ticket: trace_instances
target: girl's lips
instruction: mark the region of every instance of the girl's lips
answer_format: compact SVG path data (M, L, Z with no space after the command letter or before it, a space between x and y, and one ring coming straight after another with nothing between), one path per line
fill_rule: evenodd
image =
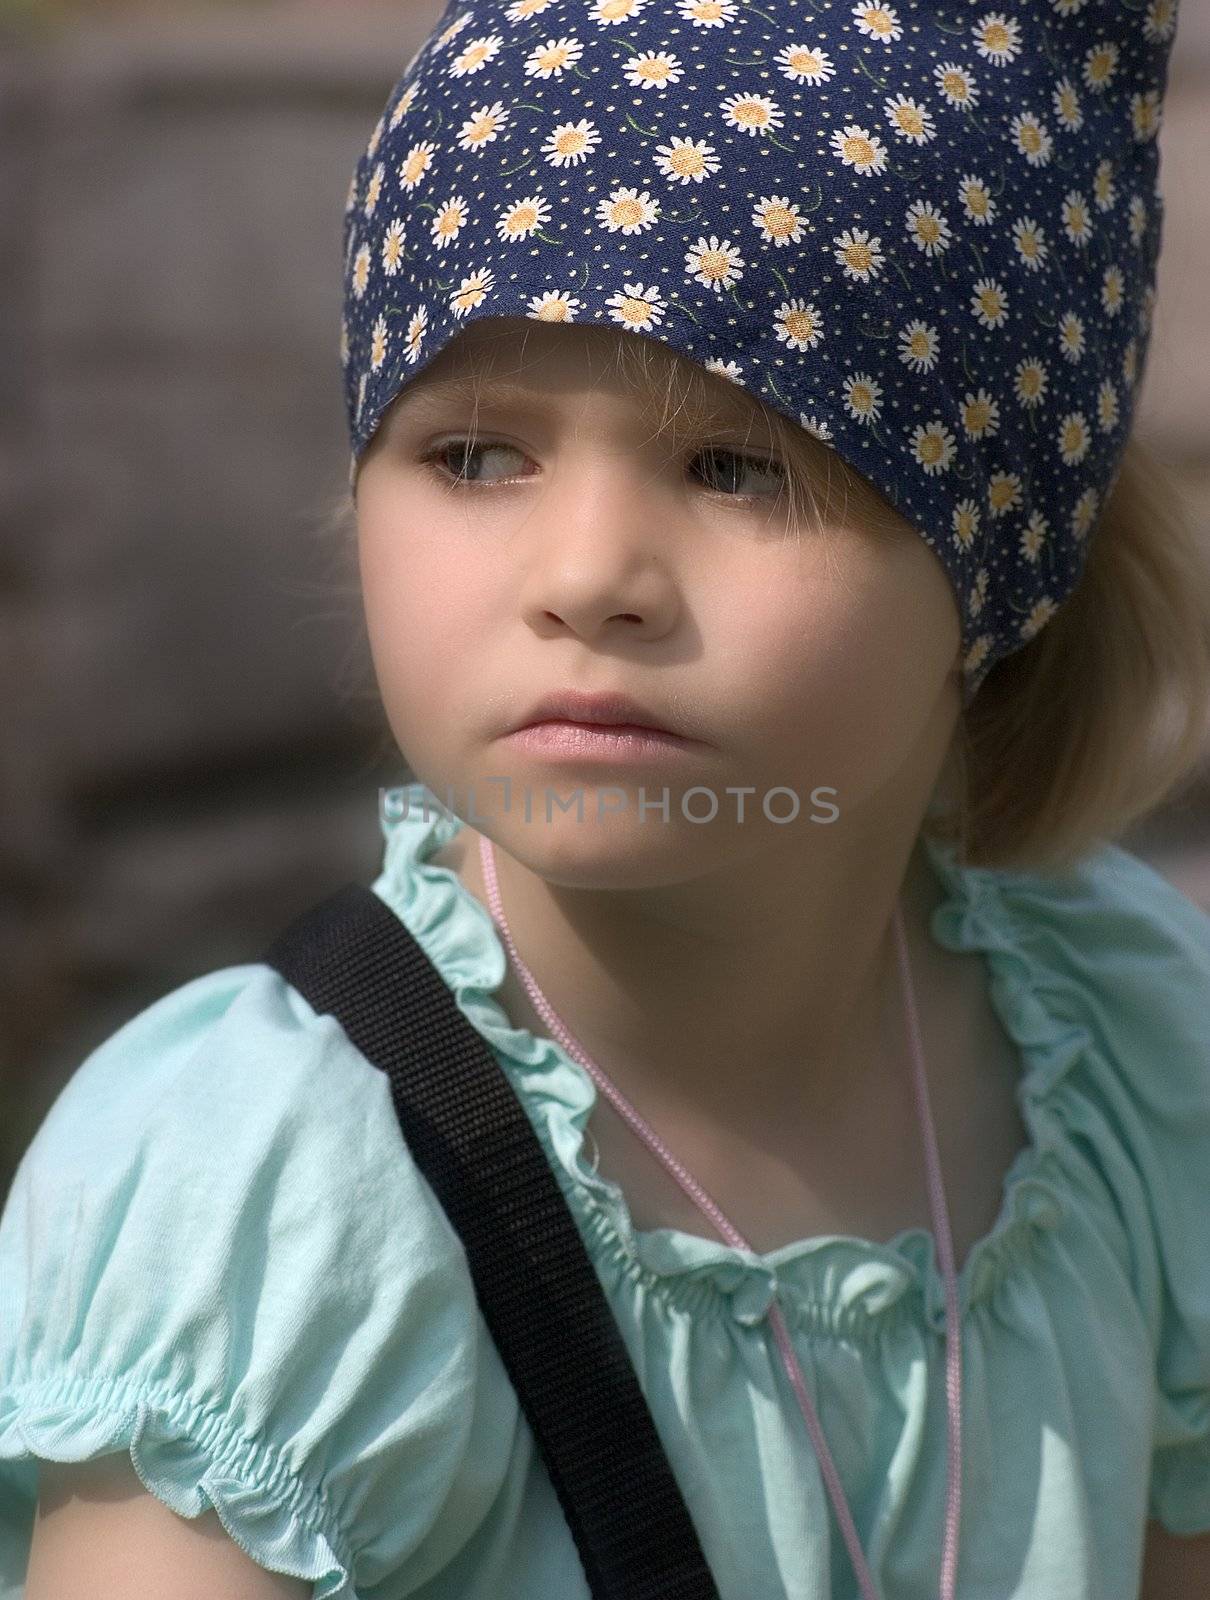
M507 735L508 740L533 753L549 757L612 762L623 761L647 761L691 752L698 742L664 731L628 724L583 723L561 720L551 720L530 724Z

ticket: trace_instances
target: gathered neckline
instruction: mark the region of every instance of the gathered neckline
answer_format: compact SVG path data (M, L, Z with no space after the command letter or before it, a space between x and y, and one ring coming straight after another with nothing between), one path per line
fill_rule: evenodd
M945 1288L931 1228L909 1226L884 1243L845 1234L800 1238L763 1255L675 1228L636 1229L621 1186L596 1172L587 1157L585 1131L599 1092L592 1076L553 1039L514 1024L496 996L509 967L506 949L490 914L452 869L430 859L466 825L418 781L386 791L379 812L385 847L383 869L372 888L400 917L450 986L463 1013L495 1050L533 1124L568 1203L611 1273L641 1284L670 1308L697 1315L723 1312L745 1324L762 1320L776 1292L789 1322L819 1334L863 1339L916 1308L938 1336L945 1333ZM1010 1271L1027 1263L1066 1214L1068 1199L1060 1156L1063 1124L1049 1103L1089 1042L1085 1029L1044 1002L1064 985L1041 962L1015 926L1005 887L1011 886L1015 899L1046 891L1046 880L1038 874L960 864L952 845L921 835L943 895L928 921L930 936L946 950L981 953L987 970L989 1000L1020 1056L1016 1096L1028 1139L1003 1176L1001 1204L993 1225L970 1248L958 1274L960 1315L989 1299Z

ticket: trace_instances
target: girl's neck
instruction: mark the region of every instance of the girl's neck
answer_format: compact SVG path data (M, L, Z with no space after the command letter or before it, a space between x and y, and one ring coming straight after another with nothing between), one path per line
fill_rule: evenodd
M718 940L697 939L656 926L654 943L636 960L632 926L630 948L609 925L596 945L594 921L566 912L565 897L497 848L496 862L502 900L514 940L549 1001L594 1061L645 1114L700 1118L703 1125L746 1129L760 1137L790 1123L824 1127L870 1091L870 1071L904 1075L910 1061L894 933L889 906L880 941L869 945L862 984L850 984L843 1008L827 1011L832 1033L813 1028L812 996L836 991L832 975L815 982L790 924L775 912L765 919L764 942L730 972L720 969ZM922 1017L941 1011L955 1012L972 975L968 961L937 946L927 927L942 890L919 843L899 883L913 982ZM466 824L433 860L454 869L465 888L488 910L477 832ZM545 1037L549 1032L511 961L496 997L514 1024ZM781 937L770 938L769 928L785 928Z

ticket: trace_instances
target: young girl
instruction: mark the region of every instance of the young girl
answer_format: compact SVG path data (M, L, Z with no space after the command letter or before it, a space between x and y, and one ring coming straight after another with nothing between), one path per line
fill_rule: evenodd
M361 576L374 667L391 732L415 777L380 798L386 860L373 888L421 943L529 1115L598 1275L724 1600L1170 1600L1210 1589L1210 919L1112 838L1174 790L1201 750L1210 675L1210 600L1199 554L1130 431L1150 332L1160 228L1155 137L1175 16L1168 2L880 6L761 0L455 0L392 94L349 189L342 338ZM462 1244L401 1137L386 1077L269 965L256 959L191 981L134 1018L78 1068L23 1158L0 1224L0 1597L205 1595L577 1600L591 1592L550 1478L478 1307Z

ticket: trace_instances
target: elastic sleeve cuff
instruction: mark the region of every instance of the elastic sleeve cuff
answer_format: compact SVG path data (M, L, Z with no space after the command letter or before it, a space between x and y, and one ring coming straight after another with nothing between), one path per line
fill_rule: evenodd
M9 1383L0 1392L0 1480L14 1463L75 1462L126 1450L143 1485L176 1514L191 1519L213 1508L232 1539L262 1568L312 1582L314 1600L355 1600L348 1549L320 1492L304 1487L267 1445L233 1431L220 1413L185 1396L158 1391L146 1382L62 1373ZM31 1528L36 1503L29 1506ZM30 1474L17 1474L28 1485Z

